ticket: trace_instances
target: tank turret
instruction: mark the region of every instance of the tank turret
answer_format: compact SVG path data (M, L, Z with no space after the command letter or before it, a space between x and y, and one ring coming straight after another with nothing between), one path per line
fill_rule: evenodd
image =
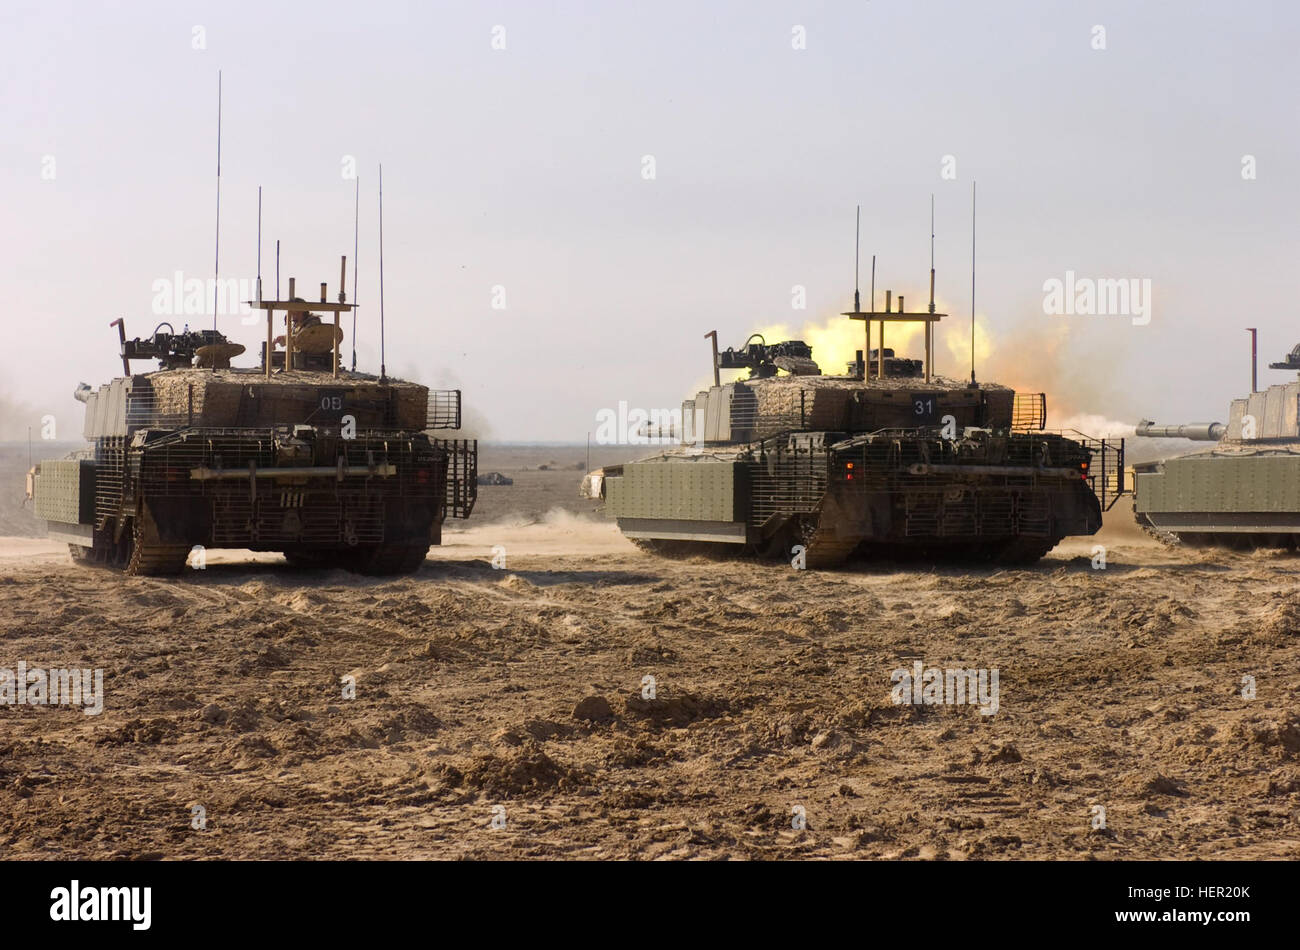
M1212 448L1134 466L1134 515L1141 526L1163 540L1239 547L1259 545L1295 548L1300 540L1300 497L1294 489L1300 482L1300 380L1295 379L1231 400L1227 423L1157 426L1145 420L1136 427L1138 437L1176 438L1215 443ZM1300 349L1298 345L1281 361L1269 364L1271 369L1300 371Z

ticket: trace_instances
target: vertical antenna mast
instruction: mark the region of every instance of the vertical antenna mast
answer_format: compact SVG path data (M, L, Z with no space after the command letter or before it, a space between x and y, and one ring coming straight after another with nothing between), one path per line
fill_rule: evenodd
M854 294L854 313L860 313L859 274L860 250L860 204L856 207L855 226L855 263ZM861 363L863 380L867 377L866 365L869 361L870 335L870 321L864 321L865 340ZM873 275L874 273L874 257L873 259Z
M1251 394L1258 392L1257 383L1257 328L1246 328L1250 334L1252 339L1251 348Z
M930 314L935 314L935 273L934 250L935 237L934 216L934 196L932 192L931 199L931 240L930 244L931 256L930 279L930 296L928 310ZM926 359L925 374L928 382L933 374L933 359L934 325L932 321L926 323L924 327Z
M972 287L971 296L971 340L970 344L971 360L971 383L973 387L976 383L975 366L975 237L976 184L973 180L972 185L972 266L971 283Z
M351 371L356 372L356 323L357 317L356 312L359 266L358 262L359 242L359 175L356 180L354 212L354 290L353 294Z
M860 312L859 280L860 240L860 205L858 205L856 210L855 231L855 251L854 308L855 312Z
M934 292L935 290L935 274L934 251L935 236L934 217L934 196L932 193L931 200L931 240L930 244L931 256L930 279L930 291L929 312L934 314L935 310Z
M257 278L256 291L256 299L259 306L262 300L261 269L261 255L262 245L261 241L262 227L262 186L259 185L258 190L257 246L257 261L256 274Z
M869 375L871 334L870 319L865 319L864 324L866 338L865 342L863 380L867 379ZM873 254L872 259L870 298L871 312L875 311L875 295L876 255Z
M381 365L380 382L386 382L386 376L384 322L383 237L382 192L382 163L379 168L379 268L381 339Z
M217 330L217 308L219 289L219 248L220 226L220 205L221 147L222 80L222 75L219 69L218 78L217 154L216 173L216 230L214 260L214 296L213 331ZM213 368L215 373L215 359Z

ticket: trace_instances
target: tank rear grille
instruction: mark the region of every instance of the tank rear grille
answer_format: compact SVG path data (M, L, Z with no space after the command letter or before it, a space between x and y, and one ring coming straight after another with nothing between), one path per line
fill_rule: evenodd
M937 537L941 534L940 530L942 505L940 495L933 492L913 492L905 495L905 534L910 537Z
M255 503L247 490L240 492L221 492L212 496L212 534L214 545L236 545L255 541L260 544L322 544L379 542L385 539L384 498L377 494L297 492L266 483L259 485Z
M210 505L212 541L216 545L347 544L385 541L387 527L406 510L435 515L445 503L442 494L449 458L445 448L437 442L395 434L390 438L373 434L355 439L291 442L279 447L269 432L190 430L150 443L141 455L139 489L146 499L183 499ZM194 480L194 469L274 471L278 467L329 468L327 473L295 477ZM392 465L397 471L389 476L370 475L371 466ZM348 472L341 480L336 475L338 458L344 458Z
M978 534L993 536L1011 533L1016 527L1016 507L1017 495L1009 492L999 492L974 496L977 500L977 514L975 520L978 526Z
M1051 509L1050 496L1046 493L1032 492L1018 495L1017 500L1017 522L1018 534L1041 537L1050 534L1051 522Z
M959 499L951 500L945 499L942 509L941 531L944 536L968 536L977 534L978 512L978 494L964 491Z
M903 506L905 536L909 537L960 538L999 537L1017 535L1040 537L1049 536L1051 524L1051 502L1048 494L1040 491L1017 491L1013 486L1003 490L985 489L977 491L945 490L925 491L905 491Z

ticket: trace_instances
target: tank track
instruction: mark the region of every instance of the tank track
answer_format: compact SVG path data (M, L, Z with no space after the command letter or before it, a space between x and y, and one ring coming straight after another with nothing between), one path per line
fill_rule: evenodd
M114 539L110 529L96 530L91 546L68 544L71 559L78 564L115 569L132 576L159 576L179 574L185 567L191 548L187 545L163 544L151 530L136 520L121 539Z
M163 576L180 574L184 569L190 550L189 545L164 544L158 539L157 532L148 521L137 518L134 522L130 555L125 568L125 574L135 576Z
M843 539L819 527L805 543L806 567L816 569L825 569L837 567L843 564L857 548L861 542L860 538Z
M1134 504L1133 513L1135 521L1144 533L1165 546L1172 547L1183 545L1184 541L1178 534L1166 531L1155 526L1143 515L1139 513Z

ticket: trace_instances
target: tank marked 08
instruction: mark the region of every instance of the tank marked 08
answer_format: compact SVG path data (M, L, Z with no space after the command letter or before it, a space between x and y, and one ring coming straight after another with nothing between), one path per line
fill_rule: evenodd
M1216 422L1162 427L1145 420L1136 427L1138 437L1176 438L1215 443L1210 449L1134 466L1134 515L1140 526L1164 540L1236 547L1271 546L1300 547L1300 382L1292 380L1231 401L1227 425ZM1300 370L1300 349L1298 345L1285 361L1269 364L1272 369Z
M476 498L476 441L431 438L430 431L461 428L460 391L434 391L414 383L340 369L338 338L311 310L338 313L353 305L324 301L308 304L292 295L288 301L250 301L268 314L261 368L232 368L229 361L244 350L214 330L176 332L162 323L149 338L128 340L118 320L124 375L94 390L82 384L74 395L85 404L84 436L91 446L71 459L40 461L28 475L28 493L51 538L67 542L75 560L116 566L132 574L174 574L183 569L193 546L282 552L292 564L343 567L364 574L408 573L422 564L430 545L439 543L445 517L469 517ZM278 350L271 332L274 312L285 312L286 349ZM132 360L158 359L157 372L132 373Z
M836 566L857 551L1026 563L1038 560L1066 536L1095 534L1107 509L1123 491L1123 444L1046 431L1046 398L995 384L958 381L933 375L927 361L896 357L891 349L870 346L871 326L908 321L925 323L926 357L932 352L932 330L942 313L907 313L891 310L887 291L885 312L848 312L847 317L866 322L867 346L840 376L823 375L802 341L769 344L756 334L739 350L714 351L715 385L683 403L680 444L652 457L589 472L582 494L602 501L627 538L656 553L684 555L708 547L789 559L802 544L807 567ZM749 379L721 384L717 369L749 368Z

